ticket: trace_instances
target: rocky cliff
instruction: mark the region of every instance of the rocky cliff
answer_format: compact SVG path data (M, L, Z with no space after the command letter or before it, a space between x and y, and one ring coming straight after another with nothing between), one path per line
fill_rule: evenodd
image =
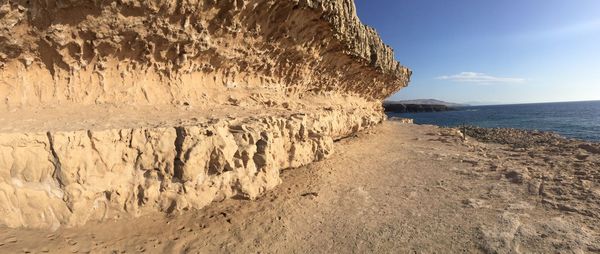
M393 103L388 103L384 102L383 105L386 112L401 113L411 113L434 112L438 112L454 110L456 109L445 105L427 104L415 104Z
M332 142L385 120L381 100L407 85L411 72L394 60L393 51L381 41L374 30L360 24L352 0L127 0L123 1L73 0L1 0L0 5L0 184L0 224L16 227L54 228L159 211L168 213L201 208L212 202L232 197L254 198L280 183L279 171L326 158L332 151Z

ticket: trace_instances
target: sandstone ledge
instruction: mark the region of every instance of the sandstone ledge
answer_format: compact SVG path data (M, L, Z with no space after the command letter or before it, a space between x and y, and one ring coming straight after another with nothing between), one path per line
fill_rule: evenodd
M81 225L89 221L99 221L126 216L140 216L146 212L159 210L168 213L184 210L201 208L214 201L234 197L254 199L260 194L280 183L279 173L281 169L298 167L327 157L332 153L333 141L384 121L384 114L374 109L381 106L373 103L370 108L346 108L342 110L323 110L310 113L290 113L284 116L252 117L236 119L222 119L191 126L174 126L170 127L67 131L20 133L0 133L0 210L4 213L0 223L12 227L56 228L62 225L69 226Z
M173 212L201 208L213 201L234 197L253 199L280 182L279 171L326 158L332 151L332 142L379 123L385 118L380 101L409 84L411 71L397 62L390 47L384 44L374 30L359 22L352 0L258 0L74 1L10 0L0 2L0 211L5 214L0 223L12 227L56 228L126 216L139 216L151 211Z
M160 1L32 1L3 1L0 8L0 111L54 105L128 104L132 105L178 104L183 102L216 104L226 102L231 93L271 92L278 96L299 97L306 93L334 92L381 100L407 85L411 72L396 61L392 50L382 42L374 30L361 24L356 15L353 0L289 0L273 1L263 0L187 1L178 0Z

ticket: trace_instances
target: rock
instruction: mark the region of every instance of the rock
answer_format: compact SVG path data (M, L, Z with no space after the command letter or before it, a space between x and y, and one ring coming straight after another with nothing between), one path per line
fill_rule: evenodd
M511 170L508 170L505 174L506 179L513 183L520 184L521 184L530 179L529 173L527 169L515 169Z
M0 85L0 116L0 209L3 213L0 224L8 227L55 228L160 211L166 213L202 208L212 202L234 197L254 199L281 182L279 171L325 159L333 153L333 141L348 137L382 122L385 118L381 101L408 84L412 72L398 63L391 48L384 44L375 31L359 22L352 0L292 0L220 1L176 0L154 1L59 1L32 0L0 4L0 83L10 86Z
M492 171L499 171L497 170L501 167L500 166L496 164L491 164L489 170Z
M482 226L479 228L480 232L483 237L481 244L486 253L519 253L514 251L519 248L516 237L522 227L522 223L519 216L513 213L505 212L499 218L497 225L492 227L486 226Z
M521 201L521 202L508 205L510 206L506 209L516 211L514 210L521 211L529 210L533 209L533 206L530 204L526 202Z
M300 195L303 197L317 197L320 195L316 192L307 192Z
M460 162L463 163L469 164L474 167L479 165L479 161L472 159L464 158L466 159L461 159Z
M594 183L592 181L588 180L580 180L581 187L585 190L587 190L585 191L591 190L594 185Z
M0 72L13 74L3 76L3 82L10 83L11 93L0 90L3 96L0 108L71 103L93 104L98 101L119 104L167 104L186 97L192 102L203 101L198 84L202 89L211 88L216 99L225 103L230 92L267 88L272 91L285 91L290 95L301 95L307 92L332 91L359 95L380 101L407 85L411 71L398 63L391 48L385 45L374 30L362 24L357 17L354 2L346 0L286 0L276 1L258 0L250 4L237 5L238 1L193 1L169 0L158 2L138 0L108 4L95 1L69 1L59 4L42 0L32 0L22 4L3 4L4 12L0 19L0 55L5 66ZM95 15L80 13L68 15L64 12L82 8ZM141 15L128 15L133 5ZM40 29L48 20L53 21ZM256 17L271 17L257 20ZM10 29L19 25L19 30Z
M218 201L235 196L253 199L280 183L280 169L294 168L329 157L333 151L333 140L346 136L381 122L385 116L381 113L378 118L364 118L353 111L325 111L318 114L308 114L301 117L271 117L228 120L210 124L164 128L113 129L100 131L63 131L43 133L12 134L0 133L1 172L12 170L11 176L4 175L0 184L1 209L7 211L0 219L0 223L13 227L44 227L55 228L61 225L70 226L82 225L88 221L99 221L116 218L123 214L137 216L157 210L167 213L193 208L199 209L214 201ZM328 119L325 127L319 119ZM318 131L320 135L306 135ZM349 128L359 124L359 129Z
M483 208L489 208L489 205L486 205L486 203L484 200L478 199L465 199L467 200L463 200L463 203L466 207L478 209Z
M584 150L589 153L594 154L600 154L600 146L599 144L595 144L587 143L585 144L583 144L579 145L579 148Z
M407 124L414 124L414 119L406 118L396 117L392 117L387 120L391 121L398 122L400 123Z
M600 244L593 230L585 227L561 217L557 217L543 220L528 219L526 223L520 219L525 216L506 212L500 216L497 222L490 226L484 225L479 228L482 238L481 246L486 253L532 253L543 252L572 253L582 253L595 252L600 248Z
M418 104L409 104L390 102L384 102L384 107L386 112L403 113L411 113L430 112L434 112L449 111L454 109L445 105Z
M557 252L566 253L578 253L597 252L600 248L600 243L596 237L595 232L583 226L561 217L556 217L538 224L536 228L538 234L546 236L551 241L552 245L557 247Z
M541 195L543 190L542 189L542 181L538 179L534 179L528 182L528 193L531 195Z
M589 154L580 153L580 154L575 155L575 158L579 160L583 161L587 160L590 156Z
M444 128L440 133L441 136L453 137L457 137L464 140L465 138L465 136L462 131L456 128Z
M472 126L462 126L461 128L465 133L465 134L483 142L490 142L510 145L518 152L525 152L527 148L538 148L546 146L557 146L562 143L566 143L566 139L555 133L536 131L505 128L483 128Z

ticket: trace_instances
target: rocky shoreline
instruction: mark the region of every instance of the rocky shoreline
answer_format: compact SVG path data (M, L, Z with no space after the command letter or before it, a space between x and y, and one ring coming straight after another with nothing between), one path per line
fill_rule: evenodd
M506 169L506 177L515 182L526 184L531 194L539 194L542 198L542 203L549 207L561 210L578 213L595 218L600 219L600 188L596 188L600 182L600 143L588 142L580 140L565 138L555 133L530 130L525 130L502 128L483 128L471 126L464 126L459 128L468 136L482 142L506 145L510 148L505 150L506 155L514 157L506 165L498 164L493 164L489 166L498 170Z
M486 128L466 125L457 127L470 136L476 138L481 141L498 143L503 144L509 144L515 146L524 148L539 145L541 146L546 145L564 146L568 144L575 145L591 153L600 153L600 143L581 140L564 137L557 133L545 131L517 129L513 128Z

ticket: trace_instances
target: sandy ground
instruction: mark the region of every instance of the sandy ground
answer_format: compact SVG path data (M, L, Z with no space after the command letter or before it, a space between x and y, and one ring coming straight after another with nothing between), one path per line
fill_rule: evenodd
M336 143L336 153L332 158L309 166L284 171L284 183L256 201L228 200L199 211L189 211L167 217L160 215L89 225L82 228L62 229L55 231L0 229L0 253L28 252L73 253L320 253L581 253L600 253L600 220L598 216L600 201L598 154L587 154L571 164L559 164L567 167L586 166L586 179L582 180L577 170L563 170L547 165L557 158L540 151L534 154L505 144L480 143L472 139L465 142L456 131L430 126L422 126L388 122L374 129Z

